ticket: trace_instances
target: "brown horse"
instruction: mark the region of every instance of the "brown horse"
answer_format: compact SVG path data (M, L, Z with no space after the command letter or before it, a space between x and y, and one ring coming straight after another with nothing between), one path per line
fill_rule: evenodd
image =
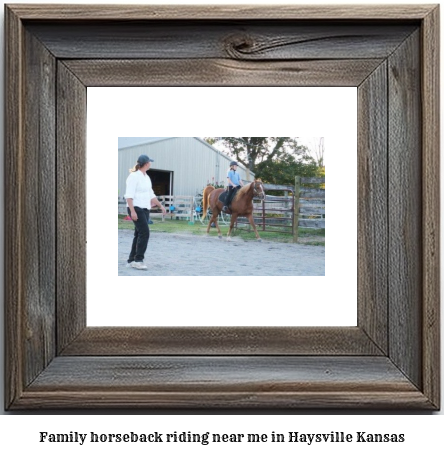
M229 239L236 220L240 216L245 216L254 230L257 239L261 240L253 219L253 197L263 200L265 196L263 184L261 180L255 180L255 181L239 189L232 201L231 206L231 222L227 236ZM223 237L218 222L218 217L221 212L224 205L218 198L224 192L224 188L216 189L212 186L207 186L203 192L203 219L205 219L209 206L213 212L207 228L207 235L211 226L214 222L218 231L219 238Z

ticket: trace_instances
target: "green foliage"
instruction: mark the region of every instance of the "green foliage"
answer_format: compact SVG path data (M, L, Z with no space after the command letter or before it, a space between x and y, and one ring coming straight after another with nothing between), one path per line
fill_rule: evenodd
M298 146L296 138L284 137L212 137L210 138L203 138L209 143L215 145L221 145L226 150L228 150L230 155L236 158L237 161L254 172L257 165L262 162L279 156L283 153L297 152Z
M325 178L325 166L322 166L317 168L316 176L314 177L321 177ZM325 183L318 186L320 187L318 188L325 189Z
M319 175L319 167L315 159L311 156L306 146L300 145L295 137L223 137L217 138L213 137L204 139L211 144L220 145L223 150L228 150L230 155L234 157L237 161L254 172L257 178L261 178L264 182L278 184L285 184L294 185L294 176L314 177Z
M305 158L295 157L288 154L288 155L272 162L266 161L259 164L256 171L256 176L260 177L265 182L273 184L290 185L294 185L295 180L295 176L308 177L312 177L316 176L317 170L317 166L314 160L310 158Z

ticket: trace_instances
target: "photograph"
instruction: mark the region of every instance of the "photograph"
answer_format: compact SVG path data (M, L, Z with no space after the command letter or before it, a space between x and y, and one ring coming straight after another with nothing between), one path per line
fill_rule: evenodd
M300 326L338 326L356 325L358 308L356 300L357 178L357 90L350 87L88 87L87 128L86 187L87 285L87 323L93 326L128 326L221 327L286 326L291 318ZM297 132L293 137L270 137L246 136L216 137L209 133L241 131ZM103 157L107 157L106 179L98 186L95 170L103 168ZM340 293L344 299L340 306L329 306L329 296ZM345 177L332 180L325 195L325 168L333 175ZM334 214L325 228L325 206ZM136 193L139 182L146 196L141 201ZM157 131L158 137L143 137L143 131ZM288 303L297 290L298 301L294 306ZM298 110L288 115L288 105L297 105ZM235 299L226 299L226 291L235 291ZM338 103L342 104L343 114L335 117ZM147 290L133 299L132 290ZM209 134L199 137L187 135L201 131ZM233 109L233 105L249 107L248 111ZM224 198L231 186L231 203ZM174 129L176 136L160 136ZM213 307L224 308L223 312L210 312ZM258 304L238 306L241 302ZM164 101L172 96L173 104ZM116 225L116 192L117 196L117 230Z
M324 137L119 137L118 174L119 197L118 202L118 276L325 276L325 186Z
M18 413L73 410L187 410L283 413L369 411L434 413L441 409L439 110L439 8L435 5L293 5L231 6L73 5L5 5L5 292L4 409ZM325 139L328 194L325 190L325 171L308 172L309 162L319 160L305 138ZM286 252L321 252L320 269L312 263L313 254L304 261L285 260ZM293 137L213 137L222 133L294 133ZM142 138L141 143L118 143L127 138ZM116 189L118 198L118 226L116 231ZM325 207L330 217L325 227Z

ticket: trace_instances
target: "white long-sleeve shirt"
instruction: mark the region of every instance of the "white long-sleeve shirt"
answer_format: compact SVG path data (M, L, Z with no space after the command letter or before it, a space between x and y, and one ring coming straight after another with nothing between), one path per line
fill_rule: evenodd
M126 182L126 188L125 199L129 198L133 199L133 205L136 207L151 209L151 200L156 197L152 188L152 185L150 177L139 170L138 171L132 172L129 175Z

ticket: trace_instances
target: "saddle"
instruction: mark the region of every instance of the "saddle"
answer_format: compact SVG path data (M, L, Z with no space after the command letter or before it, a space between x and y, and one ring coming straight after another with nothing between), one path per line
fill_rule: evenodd
M228 196L228 191L223 191L219 196L219 201L225 205L226 205L226 201ZM235 188L232 199L233 200L236 194L239 190L239 188Z
M228 191L226 191L222 192L219 196L219 201L225 205L228 194Z

